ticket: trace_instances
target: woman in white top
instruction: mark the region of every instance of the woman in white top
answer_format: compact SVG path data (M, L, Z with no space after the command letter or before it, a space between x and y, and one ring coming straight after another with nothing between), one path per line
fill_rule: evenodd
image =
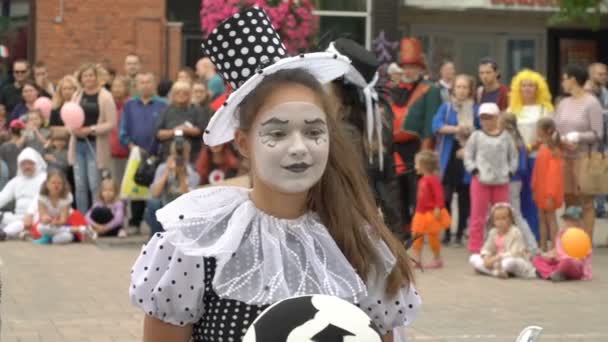
M205 342L241 341L248 328L266 307L283 299L309 294L327 294L345 299L362 307L388 342L393 340L393 329L411 324L421 303L415 289L406 251L385 225L380 217L359 159L339 128L322 84L344 74L350 66L345 58L327 52L288 57L278 39L264 39L272 29L264 12L254 7L227 20L205 41L205 53L219 60L213 51L223 56L223 74L235 90L211 120L205 132L205 143L212 146L234 140L240 152L251 164L252 190L234 187L214 187L196 190L183 195L155 213L166 232L156 234L143 249L132 270L130 291L131 301L145 312L144 342L185 341ZM232 42L275 40L275 45L247 50L252 65L259 65L255 73L242 72L249 69L236 60L243 56L232 53ZM246 32L259 35L241 36ZM241 69L230 69L239 63ZM234 40L225 40L233 33ZM258 64L258 58L268 62Z
M515 114L518 120L518 128L527 146L531 156L535 155L538 143L536 135L536 129L538 120L544 117L553 116L554 111L554 107L552 103L552 96L546 81L542 75L534 71L528 69L524 69L517 74L512 80L508 112Z
M539 224L537 210L532 197L531 182L532 173L536 158L536 152L539 145L536 134L537 123L541 118L546 117L553 116L554 112L554 107L552 103L552 97L547 83L543 76L537 72L528 69L524 69L517 74L513 79L511 83L511 90L509 100L509 107L507 111L514 114L517 118L517 127L527 148L528 158L519 159L528 161L525 167L525 174L521 181L521 211L538 241L538 234Z

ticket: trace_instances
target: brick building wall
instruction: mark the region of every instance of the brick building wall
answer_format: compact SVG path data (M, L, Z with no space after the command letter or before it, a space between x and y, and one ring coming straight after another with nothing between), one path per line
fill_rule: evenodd
M165 0L64 0L64 9L62 21L58 23L54 19L60 13L59 1L37 1L35 8L35 48L36 60L44 60L48 65L51 79L56 80L66 74L73 72L82 62L103 62L107 60L121 75L123 72L124 58L127 53L134 52L141 56L144 69L152 71L163 77L170 68L168 64L170 60L168 50ZM181 35L172 32L170 39L177 39L170 45L181 52Z

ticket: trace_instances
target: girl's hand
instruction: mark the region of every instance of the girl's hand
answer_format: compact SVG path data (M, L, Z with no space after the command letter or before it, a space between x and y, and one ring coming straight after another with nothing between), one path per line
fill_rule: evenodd
M441 209L439 208L435 208L434 211L434 215L436 219L440 219L441 213Z
M44 224L50 224L52 222L52 218L48 215L42 215L40 221Z
M29 214L27 214L24 218L23 220L25 228L26 227L31 227L33 224L33 216Z
M101 232L105 231L105 226L101 224L95 223L93 223L92 226L93 230L94 230L98 233L103 233Z
M495 258L487 256L485 257L484 258L484 266L489 270L493 269L495 263L493 259Z
M99 232L99 224L95 223L91 223L91 227L95 232Z

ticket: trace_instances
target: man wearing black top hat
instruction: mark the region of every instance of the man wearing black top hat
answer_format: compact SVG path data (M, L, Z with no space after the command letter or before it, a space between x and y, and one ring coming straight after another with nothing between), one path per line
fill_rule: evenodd
M378 204L382 211L387 225L398 237L404 238L402 212L400 204L399 188L392 158L393 150L392 124L393 118L392 112L386 99L377 93L376 86L378 79L378 68L380 63L372 53L357 43L349 39L341 38L331 43L327 51L338 53L348 57L353 65L344 77L333 82L331 91L339 117L365 164L371 186Z

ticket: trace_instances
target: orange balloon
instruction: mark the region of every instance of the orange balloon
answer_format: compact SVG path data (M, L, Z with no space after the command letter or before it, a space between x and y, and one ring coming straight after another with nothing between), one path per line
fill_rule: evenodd
M568 228L561 237L561 241L562 247L565 253L574 258L578 259L582 259L586 257L590 253L592 248L592 244L591 240L589 236L583 229L577 228Z

